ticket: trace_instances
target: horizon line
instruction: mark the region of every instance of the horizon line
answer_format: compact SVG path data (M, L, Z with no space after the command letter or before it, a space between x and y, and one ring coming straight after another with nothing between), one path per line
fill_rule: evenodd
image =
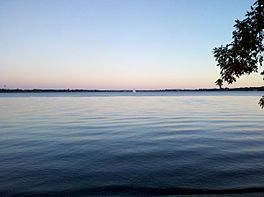
M230 88L228 87L220 88L173 88L152 89L135 89L137 88L129 89L110 89L98 88L94 89L76 88L0 88L0 92L131 92L135 91L140 92L162 91L211 91L217 91L222 90L220 91L227 90L253 90L264 91L264 86L253 86L249 87L240 87Z

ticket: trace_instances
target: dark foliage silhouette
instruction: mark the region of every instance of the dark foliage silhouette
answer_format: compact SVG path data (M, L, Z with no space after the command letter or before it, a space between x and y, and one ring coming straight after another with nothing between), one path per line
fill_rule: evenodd
M215 81L215 83L218 87L219 86L220 89L222 89L223 84L223 80L221 79L219 79Z
M263 43L264 31L263 33L264 25L264 0L257 0L246 14L244 21L236 20L234 26L235 30L233 31L232 42L224 46L223 45L219 47L213 49L213 53L219 67L220 67L220 71L221 79L229 84L236 82L236 79L243 75L248 74L261 72L259 73L264 76L264 71L260 71L263 61L263 57L264 47ZM264 107L264 98L263 96L259 102L262 108Z
M264 96L260 99L259 104L263 109L264 107Z

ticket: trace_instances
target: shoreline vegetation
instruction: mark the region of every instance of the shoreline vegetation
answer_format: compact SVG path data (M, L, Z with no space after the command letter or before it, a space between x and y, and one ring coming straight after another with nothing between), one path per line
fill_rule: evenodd
M131 89L120 89L116 90L108 89L5 89L0 89L0 93L40 93L59 92L135 92L133 91L140 92L171 92L198 91L202 91L200 92L207 91L264 91L264 86L260 86L262 87L249 87L229 88L224 88L220 89L216 88L210 88L190 89Z

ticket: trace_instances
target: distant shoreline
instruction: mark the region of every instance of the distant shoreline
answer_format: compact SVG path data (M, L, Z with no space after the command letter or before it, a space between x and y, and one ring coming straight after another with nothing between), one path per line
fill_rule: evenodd
M64 92L134 92L132 91L141 92L177 92L196 91L200 91L198 92L205 91L264 91L264 86L260 87L250 87L230 88L225 88L221 89L217 88L208 88L202 89L204 88L198 89L153 89L155 90L149 89L134 89L136 90L126 89L115 90L107 89L0 89L0 93L40 93Z

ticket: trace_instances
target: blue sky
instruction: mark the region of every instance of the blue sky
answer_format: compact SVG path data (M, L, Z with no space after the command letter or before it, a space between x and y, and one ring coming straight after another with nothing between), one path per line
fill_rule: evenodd
M249 8L254 2L253 0L82 0L45 0L41 1L27 0L22 1L16 0L9 1L0 0L0 86L6 85L11 88L109 88L113 89L132 88L187 88L214 87L214 82L218 77L219 69L216 65L212 53L212 49L230 41L235 18L242 19ZM244 77L233 86L263 85L260 75L253 75L249 77Z

